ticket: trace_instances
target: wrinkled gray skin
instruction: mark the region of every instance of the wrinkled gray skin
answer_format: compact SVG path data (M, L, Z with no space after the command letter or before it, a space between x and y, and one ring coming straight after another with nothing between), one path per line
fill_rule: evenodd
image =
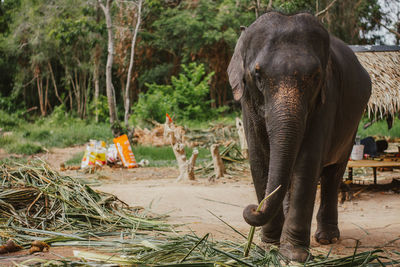
M337 203L339 185L345 171L347 161L350 155L358 124L371 93L371 84L369 76L360 64L352 51L341 41L329 34L313 15L304 13L288 16L273 11L260 17L250 26L242 31L228 69L229 79L235 99L241 101L244 125L249 148L251 172L259 202L281 184L282 188L264 203L261 211L257 212L256 205L250 205L244 210L243 215L247 223L254 226L262 226L262 240L268 244L280 244L280 252L292 260L303 262L308 258L307 248L310 244L310 230L317 185L320 180L321 186L321 202L317 217L318 226L314 237L319 243L328 244L336 242L339 237Z

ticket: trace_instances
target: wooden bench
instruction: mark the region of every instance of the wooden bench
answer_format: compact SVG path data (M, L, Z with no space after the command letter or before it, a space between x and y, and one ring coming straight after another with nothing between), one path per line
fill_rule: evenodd
M400 162L394 161L386 161L366 160L352 160L350 161L349 161L347 166L348 170L348 178L349 180L353 180L353 168L368 167L369 167L373 168L374 182L374 184L377 184L377 168L384 167L400 167Z

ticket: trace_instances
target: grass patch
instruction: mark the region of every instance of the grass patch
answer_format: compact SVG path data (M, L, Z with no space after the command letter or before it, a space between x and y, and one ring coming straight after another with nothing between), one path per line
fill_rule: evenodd
M42 146L32 143L14 143L7 147L7 152L12 153L18 154L31 155L43 152L44 151Z
M15 118L0 110L0 124L4 130L13 132L9 135L0 137L0 148L5 149L8 153L23 154L31 155L42 152L44 148L59 147L68 147L74 145L79 145L87 143L91 139L102 140L112 142L112 134L109 124L105 123L95 123L63 115L58 114L39 119L33 123L28 122L22 119Z
M88 123L85 121L77 119L70 119L67 123L55 124L46 122L42 124L39 123L24 125L21 130L23 137L30 141L36 141L46 147L66 147L74 145L79 145L87 143L91 139L109 141L112 139L112 135L109 124L101 124L103 123L96 124Z
M158 147L146 146L142 146L138 145L133 147L132 149L138 163L143 159L146 159L150 161L149 167L175 166L177 166L176 158L172 149L170 146ZM199 153L198 157L196 161L197 163L201 163L206 161L210 159L210 154L209 150L203 148L199 148ZM189 157L191 156L193 149L191 148L185 148L186 156Z
M7 153L16 154L33 155L44 151L43 147L40 145L34 142L28 142L19 136L15 134L0 137L0 148L6 149Z
M397 118L394 119L393 126L389 131L386 120L381 120L374 123L369 127L367 129L363 129L364 124L370 121L368 118L363 118L360 123L358 129L357 135L361 137L362 138L364 138L368 136L378 136L385 137L396 138L400 137L400 120Z
M82 152L78 152L73 155L70 159L68 159L65 163L66 166L73 166L80 165L84 154L86 152L84 151L80 151Z

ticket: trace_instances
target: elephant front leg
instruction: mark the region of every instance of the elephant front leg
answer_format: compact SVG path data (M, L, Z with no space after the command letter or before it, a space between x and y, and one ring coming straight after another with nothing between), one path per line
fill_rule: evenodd
M322 173L321 180L321 201L319 209L317 216L317 230L315 236L316 241L322 244L328 244L335 243L339 239L340 235L338 224L338 212L337 208L339 187L341 181L344 173L346 169L347 162L343 163L329 166L325 168Z
M294 172L290 189L289 210L283 227L281 241L280 252L289 259L300 262L304 262L311 256L309 252L311 224L315 199L317 185L320 169L320 157L316 157L311 151L309 155L305 152L300 151Z

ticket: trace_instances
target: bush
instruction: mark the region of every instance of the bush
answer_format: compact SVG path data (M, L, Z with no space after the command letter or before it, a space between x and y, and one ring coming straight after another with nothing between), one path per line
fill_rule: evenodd
M17 115L13 114L9 114L2 110L0 110L0 128L1 128L6 131L12 130L13 129L19 126L19 124L21 124L23 120L20 119Z
M209 82L214 73L213 72L206 75L205 69L203 64L190 63L189 65L182 65L183 72L177 77L173 76L171 79L171 85L146 84L149 88L145 94L141 94L138 101L134 107L134 112L136 123L139 121L148 121L155 120L159 122L164 122L165 118L165 113L173 114L177 120L204 120L209 119L217 114L216 110L210 108L211 100L209 100Z

